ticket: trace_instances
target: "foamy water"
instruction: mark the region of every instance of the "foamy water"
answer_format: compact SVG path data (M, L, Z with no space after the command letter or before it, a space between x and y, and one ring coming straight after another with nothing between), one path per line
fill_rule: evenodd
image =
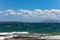
M17 35L12 35L16 33L17 34L29 34L29 32L8 32L10 33L6 32L4 33L0 33L0 40L3 40L7 38L14 38L12 37ZM52 36L51 34L51 36L47 36L44 34L43 36L39 36L35 35L36 36L31 35L33 36L27 36L30 37L36 37L40 39L60 39L60 35L56 35ZM41 33L40 35L42 35Z
M4 33L0 33L0 40L3 40L7 38L12 38L12 37L17 35L14 35L15 33L18 34L28 34L30 32L2 32Z

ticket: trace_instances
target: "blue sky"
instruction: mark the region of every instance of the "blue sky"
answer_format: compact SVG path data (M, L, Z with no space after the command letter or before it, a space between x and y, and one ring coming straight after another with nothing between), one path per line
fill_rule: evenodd
M15 10L20 9L27 9L31 10L36 9L60 9L60 0L0 0L0 10L13 9Z
M0 0L0 21L22 21L22 22L27 22L28 21L28 22L40 22L45 20L50 20L50 19L57 20L57 19L60 20L60 0ZM56 13L59 13L58 15ZM50 11L52 11L50 12ZM33 14L33 13L35 13ZM54 12L54 13L53 12ZM53 14L52 14L53 13ZM28 17L28 18L27 18Z

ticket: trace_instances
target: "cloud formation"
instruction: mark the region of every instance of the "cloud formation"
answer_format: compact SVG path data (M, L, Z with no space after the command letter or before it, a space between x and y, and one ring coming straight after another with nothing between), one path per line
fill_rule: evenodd
M32 11L30 10L25 10L22 9L18 10L10 10L0 11L0 14L7 15L5 14L11 15L9 14L14 15L18 15L31 17L33 18L34 17L41 17L39 18L44 17L54 17L58 18L59 15L60 17L60 10L55 9L49 10L44 10L36 9Z
M1 11L0 10L0 15L10 16L8 15L16 16L17 18L17 16L25 18L33 18L37 19L37 18L41 20L42 19L46 19L44 20L49 19L56 20L60 20L60 10L56 9L46 10L48 9L44 10L37 9L33 10L26 10L22 9L18 10L13 10L7 9L9 10Z

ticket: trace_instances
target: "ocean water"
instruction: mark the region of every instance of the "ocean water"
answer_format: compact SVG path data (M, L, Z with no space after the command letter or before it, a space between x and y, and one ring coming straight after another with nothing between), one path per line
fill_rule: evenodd
M24 32L37 33L53 33L57 32L55 33L60 32L60 23L0 23L0 32L15 32L15 31L20 32Z

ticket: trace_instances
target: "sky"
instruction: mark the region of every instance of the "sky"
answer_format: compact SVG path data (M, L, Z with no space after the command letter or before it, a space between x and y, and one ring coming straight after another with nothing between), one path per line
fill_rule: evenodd
M60 0L0 0L0 21L15 21L28 22L42 22L46 20L55 20L59 21L60 19Z
M14 9L14 10L23 9L27 9L31 10L38 9L60 9L60 0L0 0L0 10L1 10Z

